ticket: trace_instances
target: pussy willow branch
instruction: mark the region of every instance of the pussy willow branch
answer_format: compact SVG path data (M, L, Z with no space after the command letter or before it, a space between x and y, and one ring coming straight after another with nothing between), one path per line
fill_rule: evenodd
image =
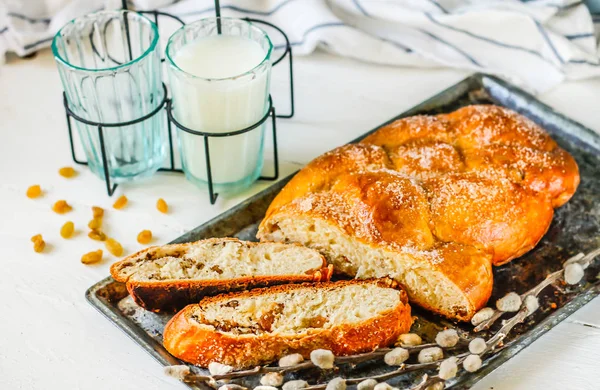
M226 379L234 379L272 372L278 372L283 374L308 368L317 367L310 361L306 361L290 367L274 367L258 366L252 369L232 372L227 374L208 376L194 374L190 374L185 377L184 381L190 383L214 381ZM436 369L442 361L436 361L428 363L406 364L401 365L395 370L382 374L374 376L354 378L346 378L346 385L352 385L357 384L366 379L374 379L378 381L384 381L411 372L427 369ZM392 350L388 348L383 348L372 352L335 358L335 362L338 364L358 363L383 357L388 352ZM423 344L418 346L404 347L411 353L417 352L426 348L437 346L437 344ZM305 390L322 390L326 388L327 384L319 384L315 385L309 386ZM444 381L437 377L431 377L428 386L437 382ZM459 364L469 353L464 353L456 356L459 360ZM462 347L467 345L465 342L458 344ZM445 350L457 349L453 347ZM417 387L412 390L421 389Z
M543 289L559 280L564 274L564 268L547 276L544 280L521 296L523 303L519 311L504 323L502 327L486 342L486 348L481 355L493 352L515 326L525 320L530 314L524 302L528 295L537 296ZM186 375L183 381L189 383L205 382L215 388L214 381L239 378L274 372L284 374L305 369L317 367L310 361L305 361L298 364L286 367L270 366L258 366L252 369L231 372L226 374L209 376L194 374ZM378 381L384 381L407 373L425 369L433 369L438 368L442 360L428 363L403 364L395 370L375 376L346 379L346 384L351 385L357 384L367 379L374 379ZM371 352L347 356L335 357L335 364L354 364L370 360L374 360L382 357L393 349L383 348ZM577 262L586 268L594 258L600 254L600 247L585 255L580 253L567 260L565 264ZM475 332L487 329L505 312L495 310L494 316L473 328ZM411 390L420 390L438 382L445 382L438 376L429 377L425 376L423 381ZM431 343L417 346L409 346L403 347L411 353L417 352L426 348L438 346ZM455 356L457 360L457 364L461 364L470 353L466 352ZM309 390L322 390L326 388L327 384L318 384L305 388ZM466 346L462 339L457 347L445 348L446 351Z
M425 374L421 383L409 390L425 390L430 386L440 382L444 382L445 381L438 376L435 376L429 377Z
M307 360L292 366L283 367L275 366L258 366L247 370L235 371L225 374L208 376L204 375L192 374L186 376L186 381L207 381L214 380L233 379L273 372L277 372L284 374L315 367L311 360ZM371 352L353 355L336 357L335 364L354 364L377 359L382 357L393 349L390 348L382 348ZM432 343L415 346L411 346L403 347L411 353L418 352L425 348L437 346L437 344Z
M514 316L507 320L504 324L490 339L486 341L486 348L483 354L494 350L495 347L503 341L503 340L516 325L524 321L526 317L533 313L528 313L528 308L524 305Z
M564 274L564 268L549 275L540 283L528 291L520 295L523 302L527 296L532 295L537 297L542 290L551 285L562 278ZM600 248L597 248L586 255L580 253L568 259L563 265L576 262L580 264L585 268L589 265L594 258L600 254ZM489 329L505 312L495 309L492 317L478 325L474 328L474 332L477 332Z

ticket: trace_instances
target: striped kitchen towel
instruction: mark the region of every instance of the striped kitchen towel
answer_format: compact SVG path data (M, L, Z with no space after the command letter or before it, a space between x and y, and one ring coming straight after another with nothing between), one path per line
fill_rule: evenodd
M583 1L571 0L286 0L221 0L222 16L247 17L265 20L281 27L288 34L295 54L307 55L319 47L336 54L374 63L400 66L427 67L446 66L496 74L506 78L535 92L539 92L549 89L566 79L581 79L600 76L599 46L600 17L592 16ZM16 2L7 2L0 11L0 54L11 50L22 56L49 44L52 36L69 18L105 7L115 7L116 0L88 0L30 0L25 7ZM164 6L170 0L136 0L132 2L139 10L160 7L179 16L188 22L214 14L214 2L210 0L183 0ZM284 41L273 33L274 44L280 48ZM37 12L31 3L38 3Z

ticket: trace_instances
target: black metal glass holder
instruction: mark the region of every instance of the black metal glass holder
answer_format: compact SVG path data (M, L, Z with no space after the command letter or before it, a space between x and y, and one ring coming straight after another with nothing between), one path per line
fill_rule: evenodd
M276 124L276 115L271 96L268 97L269 106L265 115L257 122L250 126L240 130L223 133L218 133L204 132L188 128L176 120L173 115L172 102L169 100L166 107L169 123L172 123L180 130L190 134L203 137L204 141L204 147L206 164L207 182L211 204L215 204L218 194L214 192L211 166L209 144L209 137L220 138L239 135L253 130L265 123L270 115L272 122L273 154L274 172L272 176L267 176L261 175L257 180L275 181L279 176L279 166L277 145Z
M166 86L163 82L163 98L155 109L142 117L130 121L115 123L106 123L87 120L74 113L70 107L65 92L63 92L63 99L72 158L75 163L82 165L88 165L87 161L80 160L76 156L72 125L73 120L97 128L105 182L108 195L112 197L118 185L111 182L108 166L108 159L105 144L106 130L112 128L133 125L151 118L164 109L167 114L167 128L169 144L169 164L165 167L161 167L158 171L183 173L182 168L176 168L172 127L173 123L178 130L197 136L203 137L207 172L207 185L211 204L215 203L218 196L214 191L214 186L210 160L209 138L218 137L220 138L239 135L254 130L263 124L271 117L273 143L273 154L274 172L272 176L261 175L258 180L276 181L279 176L279 165L277 141L276 118L292 118L295 112L294 99L293 64L292 48L289 40L284 31L275 25L265 21L251 18L242 19L252 23L264 24L278 31L284 38L286 43L284 52L276 59L272 61L272 65L276 66L288 56L290 95L290 112L286 114L277 114L270 94L268 100L269 106L264 116L256 123L243 129L224 133L217 133L203 132L196 129L190 129L177 121L172 112L172 102L169 98ZM159 16L170 17L185 26L185 21L175 15L156 10L134 11L136 12L152 16L158 27ZM220 16L220 9L216 1L216 14ZM127 9L125 0L122 8Z
M79 160L76 155L74 141L72 126L72 119L87 125L97 127L105 182L108 195L112 196L117 187L117 184L111 184L111 181L108 166L108 160L104 141L105 137L105 129L133 125L144 121L151 118L167 107L169 102L167 88L163 82L163 98L157 107L149 113L139 118L130 121L114 123L105 123L92 121L82 118L73 112L69 106L65 91L63 94L63 102L65 111L72 158L75 163L82 165L88 165L87 161ZM183 170L175 167L173 139L170 121L167 122L170 157L170 163L169 167L162 167L158 171L179 172L183 172Z

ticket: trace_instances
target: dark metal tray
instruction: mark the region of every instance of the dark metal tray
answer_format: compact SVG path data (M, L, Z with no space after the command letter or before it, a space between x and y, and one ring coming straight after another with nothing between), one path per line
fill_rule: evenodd
M389 121L416 114L433 114L452 111L462 106L477 103L493 103L510 108L528 117L546 129L558 143L575 157L580 168L581 184L575 196L564 206L557 210L550 229L535 249L519 259L494 269L494 289L491 303L509 291L524 292L538 283L549 273L558 270L567 258L579 252L588 252L600 245L600 137L589 129L561 115L523 91L495 77L477 74L468 78ZM454 389L466 389L520 351L600 293L600 281L597 277L600 266L597 261L586 273L586 285L559 291L548 287L540 296L541 308L523 324L518 325L505 341L504 347L485 360L483 368L474 374L463 373L447 384ZM162 346L162 330L171 315L158 315L139 308L128 295L125 286L109 277L91 287L85 294L89 302L133 339L138 344L164 365L182 364L179 360L171 356ZM176 239L173 243L188 242L210 237L234 236L247 240L255 240L256 228L271 201L292 176L289 176L210 221ZM412 328L431 341L438 329L454 325L466 334L472 331L470 324L451 324L446 320L414 307L414 312L419 318ZM374 375L389 370L383 364L371 363L352 368L352 376ZM415 383L417 374L411 373L399 378L395 384L401 388ZM317 372L306 372L296 374L301 377L316 379ZM250 387L257 385L255 378L244 383ZM336 375L349 374L349 368L343 368Z

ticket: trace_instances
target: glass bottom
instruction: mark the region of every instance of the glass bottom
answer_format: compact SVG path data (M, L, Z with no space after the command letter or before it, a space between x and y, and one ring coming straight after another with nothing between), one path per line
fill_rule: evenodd
M148 177L152 175L162 167L165 161L167 149L167 132L165 127L166 113L162 111L140 123L118 127L109 127L102 129L103 143L100 142L100 132L97 127L76 122L79 136L90 170L101 179L105 181L104 160L105 158L108 166L108 173L111 183L121 183Z
M109 168L109 174L111 183L122 183L149 177L155 174L163 165L165 157L163 153L160 158L152 159L148 161L142 161L138 163L131 163L117 168L113 167ZM94 164L90 161L88 161L88 166L93 173L101 179L105 181L105 175L103 166Z
M262 157L252 174L238 181L234 182L219 183L213 182L213 193L220 193L235 194L241 192L251 186L255 182L257 181L261 173L263 165ZM208 183L206 180L195 177L184 167L184 172L186 179L198 187L208 191Z

